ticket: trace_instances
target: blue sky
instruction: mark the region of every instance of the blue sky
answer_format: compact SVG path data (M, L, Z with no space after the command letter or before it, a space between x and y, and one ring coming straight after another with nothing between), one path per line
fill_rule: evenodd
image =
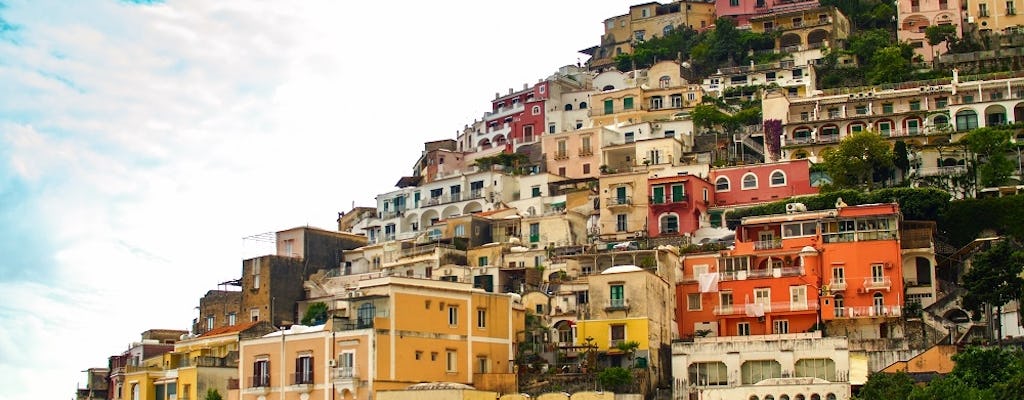
M587 1L453 2L440 9L424 1L395 1L386 3L308 0L299 2L178 0L152 1L80 0L0 0L0 255L0 399L71 398L87 367L106 366L106 356L121 352L147 328L187 329L200 296L220 282L239 276L245 236L305 225L332 228L337 213L356 205L371 205L376 194L392 190L399 176L408 174L425 141L454 137L457 131L487 110L494 93L532 83L583 57L576 51L598 43L603 19L628 12L629 1Z

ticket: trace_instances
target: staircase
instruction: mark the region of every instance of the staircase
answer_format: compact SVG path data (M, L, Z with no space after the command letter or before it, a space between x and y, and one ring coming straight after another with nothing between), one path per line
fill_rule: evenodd
M733 142L735 143L742 144L746 149L755 154L763 161L765 156L764 144L757 141L752 138L752 133L739 133L733 135Z

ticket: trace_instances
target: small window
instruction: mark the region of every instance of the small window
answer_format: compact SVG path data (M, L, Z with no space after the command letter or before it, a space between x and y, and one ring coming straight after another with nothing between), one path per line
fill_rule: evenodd
M634 103L633 105L634 100L632 97L628 97L623 99L623 108L626 109L633 109Z
M757 176L752 173L747 173L743 178L742 183L742 187L744 190L751 189L755 189L758 187L758 183Z
M773 187L786 185L786 175L781 171L774 171L771 175L770 179L770 183Z
M446 372L452 373L457 371L457 354L455 350L446 350Z
M448 307L448 311L449 325L453 327L454 327L458 325L458 307L456 306L450 306Z
M477 312L477 327L481 329L486 328L486 324L487 316L486 309L478 309Z
M532 107L532 115L539 115L541 111L541 109L540 107L535 105L535 106Z
M692 311L700 311L702 308L701 301L701 297L700 293L692 293L687 295L687 310Z
M716 181L716 191L721 192L730 190L730 183L727 177L719 177Z

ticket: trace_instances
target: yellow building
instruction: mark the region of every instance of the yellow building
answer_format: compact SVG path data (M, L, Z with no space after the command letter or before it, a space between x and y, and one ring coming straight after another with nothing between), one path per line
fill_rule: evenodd
M355 287L310 301L327 302L331 316L326 325L317 327L298 327L242 342L240 349L240 374L243 378L238 398L255 400L262 396L266 400L299 399L304 392L308 398L330 398L332 390L336 399L372 399L377 391L404 389L414 383L440 381L467 384L482 390L509 392L516 390L516 381L512 366L515 332L521 330L524 322L524 309L511 295L489 293L474 289L471 284L405 277L368 277Z
M596 361L603 366L630 366L647 372L649 386L640 390L648 390L657 386L659 382L671 381L671 360L661 358L662 351L669 349L675 327L675 306L672 300L674 283L651 271L632 265L619 265L587 277L589 303L586 312L575 324L575 345L587 346L597 353ZM636 347L631 349L624 345L635 341Z
M603 175L599 182L600 201L601 205L599 221L599 234L601 239L607 241L617 241L632 238L647 231L648 201L647 190L647 182L648 176L645 170L635 172L625 172Z
M599 45L582 51L592 57L587 63L590 70L601 71L614 67L614 59L617 55L632 52L634 44L655 37L660 37L677 28L684 27L702 30L714 24L715 6L713 2L703 1L676 1L665 4L651 2L634 5L630 7L629 13L609 18L604 21L605 30Z
M662 61L645 70L633 71L631 78L621 78L618 72L607 72L595 78L595 85L601 85L601 89L611 87L614 90L603 90L591 96L591 119L594 126L604 126L622 123L632 123L673 120L685 115L685 111L699 105L703 96L703 89L700 84L691 84L681 77L681 65L674 61ZM622 81L613 83L607 81Z
M972 23L973 27L981 34L996 33L1004 34L1018 32L1024 24L1024 16L1018 13L1015 1L978 0L974 2L963 1L963 17L968 23Z

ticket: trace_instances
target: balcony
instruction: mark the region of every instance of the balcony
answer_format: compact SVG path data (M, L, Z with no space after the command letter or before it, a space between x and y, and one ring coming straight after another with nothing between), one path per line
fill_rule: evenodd
M892 305L880 305L878 306L846 307L836 308L835 318L851 318L874 317L898 317L902 316L902 310L900 306Z
M299 371L291 374L291 380L292 388L290 389L303 393L307 393L311 391L315 383L314 380L313 371L309 370Z
M616 299L609 299L606 304L605 311L610 311L629 310L629 303L627 299L623 298Z
M888 277L870 277L865 279L863 284L865 290L882 290L889 291L891 288L891 279Z
M614 207L631 206L632 202L631 196L615 196L611 197L608 197L607 200L608 207Z
M249 384L247 388L242 389L242 393L245 394L260 396L264 396L268 394L270 389L270 374L265 375L257 375L249 377L248 382Z
M834 279L828 283L828 289L832 292L840 292L845 291L847 287L847 282L843 279L838 280Z
M337 390L342 391L345 389L355 393L359 385L360 381L358 371L355 366L344 366L338 367L331 368L331 379Z
M565 160L569 158L568 153L565 151L559 151L554 153L553 158L555 160Z
M664 204L681 203L684 208L687 206L688 196L684 195L680 196L665 195L663 196L650 196L650 203L653 205Z
M579 156L581 157L585 157L592 156L593 152L592 148L586 147L585 148L581 148L579 151Z
M810 311L816 311L819 307L817 303L810 303L805 301L803 302L784 302L762 303L748 303L742 304L722 305L714 307L713 312L716 315L722 316L739 315L751 317L756 315L755 309L759 308L764 314L773 313Z
M395 211L387 211L381 212L381 216L380 214L381 219L390 219L403 216L404 214L404 210L399 210Z
M781 239L772 239L770 240L763 240L754 242L754 250L763 250L778 249L782 247Z

